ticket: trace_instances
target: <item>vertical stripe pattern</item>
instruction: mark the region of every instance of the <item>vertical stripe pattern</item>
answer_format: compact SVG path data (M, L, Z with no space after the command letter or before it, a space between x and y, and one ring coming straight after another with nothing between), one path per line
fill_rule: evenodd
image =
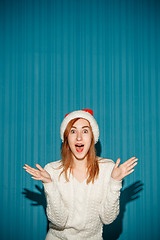
M105 228L104 239L131 239L158 240L159 232L158 223L160 211L159 199L160 195L159 186L160 156L159 152L160 88L160 4L158 0L63 0L1 0L0 5L0 158L0 184L1 196L0 200L1 212L1 240L44 239L47 231L47 221L44 209L45 202L42 189L42 184L31 179L22 168L25 162L33 167L37 163L43 166L47 163L60 159L61 142L60 137L60 125L66 113L84 108L92 108L100 129L100 140L96 147L100 156L110 158L115 161L119 156L122 163L131 157L135 156L139 158L139 163L132 174L124 179L122 204L125 209L115 224Z

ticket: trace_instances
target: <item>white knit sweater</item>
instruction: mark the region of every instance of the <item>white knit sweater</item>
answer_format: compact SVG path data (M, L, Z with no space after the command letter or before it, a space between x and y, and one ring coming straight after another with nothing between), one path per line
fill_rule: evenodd
M115 164L111 159L104 159L100 160L99 167L99 177L95 180L94 184L91 183L87 184L86 180L81 183L74 178L72 174L70 176L70 181L67 183L64 176L63 173L59 179L59 175L63 169L54 169L60 166L60 160L55 162L50 163L45 166L45 170L49 173L53 181L50 183L45 183L44 188L46 196L47 204L47 208L46 210L48 218L50 222L50 227L47 239L51 239L56 240L56 239L69 240L80 240L84 239L89 240L102 240L102 230L103 224L108 224L114 221L117 216L119 212L119 202L120 190L122 186L122 181L117 181L112 178L111 175L112 170Z

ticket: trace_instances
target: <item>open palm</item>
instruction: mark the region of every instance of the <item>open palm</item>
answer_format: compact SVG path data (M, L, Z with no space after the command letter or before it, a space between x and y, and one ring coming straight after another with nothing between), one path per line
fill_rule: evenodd
M49 173L45 170L38 164L36 164L36 166L38 169L33 168L26 164L25 165L23 168L27 171L25 172L27 172L32 175L32 178L36 180L40 180L44 183L48 183L53 181L52 180Z
M121 180L126 176L132 173L134 171L133 167L137 165L137 160L139 160L135 157L133 157L131 158L122 164L120 165L119 166L120 162L120 158L118 158L114 167L112 171L111 177L116 180L119 181Z

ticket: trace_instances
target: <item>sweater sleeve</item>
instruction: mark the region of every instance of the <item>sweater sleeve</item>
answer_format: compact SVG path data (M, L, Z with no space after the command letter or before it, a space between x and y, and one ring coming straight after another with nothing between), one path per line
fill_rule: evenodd
M111 175L112 170L114 165L113 164L109 174L109 180L106 185L107 190L106 191L105 196L102 202L100 209L100 217L104 225L105 224L109 224L113 222L115 220L119 213L119 204L120 190L122 187L122 181L117 181L112 178Z
M53 182L47 183L43 183L44 189L45 194L47 203L46 211L47 215L49 221L53 224L59 229L64 229L65 226L68 218L68 212L66 207L63 201L60 193L53 178L52 177L51 171L51 167L47 166L49 165L47 164L44 169L51 175L52 181Z

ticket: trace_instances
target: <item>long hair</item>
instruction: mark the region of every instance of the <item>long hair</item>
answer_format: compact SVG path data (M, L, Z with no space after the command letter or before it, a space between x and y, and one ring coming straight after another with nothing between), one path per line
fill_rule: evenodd
M68 142L68 136L71 129L71 128L76 121L80 119L81 118L75 118L70 121L67 126L64 133L64 140L61 149L61 154L62 158L61 162L62 164L60 167L64 168L60 174L60 177L63 172L65 174L65 178L68 183L69 179L67 174L68 168L71 174L73 166L73 162L72 155ZM99 169L98 158L96 157L96 153L94 141L94 136L89 122L89 125L92 133L92 137L91 144L89 150L87 154L87 172L88 176L87 180L87 184L91 182L94 183L94 180L98 177L99 173Z

